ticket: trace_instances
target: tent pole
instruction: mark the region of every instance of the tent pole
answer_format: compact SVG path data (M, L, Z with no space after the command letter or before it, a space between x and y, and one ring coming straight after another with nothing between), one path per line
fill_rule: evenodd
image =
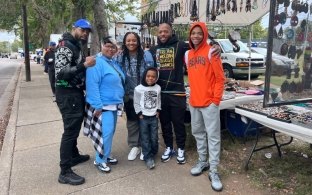
M249 68L248 77L248 81L250 81L251 75L251 45L252 37L251 39L252 34L251 29L252 25L250 26L249 27Z

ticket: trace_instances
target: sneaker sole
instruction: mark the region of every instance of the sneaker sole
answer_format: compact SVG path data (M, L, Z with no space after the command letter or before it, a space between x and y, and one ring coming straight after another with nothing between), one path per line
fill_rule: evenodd
M166 162L167 162L172 158L170 157L167 159L162 159L161 157L161 162L165 163Z
M78 183L74 182L76 183L71 182L58 179L58 182L62 184L68 184L76 186L76 185L80 185L86 182L85 181L84 179L82 182L76 182Z
M186 162L186 160L182 161L177 160L177 164L185 164Z
M206 167L204 168L203 168L201 172L193 174L192 172L191 175L193 176L198 176L202 174L203 172L208 170L209 168L210 167Z
M220 192L224 189L223 188L219 189L215 189L212 185L213 184L211 184L211 188L215 191ZM208 177L211 183L211 181L211 179L209 175Z
M110 173L111 170L107 171L105 171L97 167L99 166L95 165L98 170L103 173Z
M108 161L107 163L111 165L117 165L118 163L118 161L114 162L112 162Z

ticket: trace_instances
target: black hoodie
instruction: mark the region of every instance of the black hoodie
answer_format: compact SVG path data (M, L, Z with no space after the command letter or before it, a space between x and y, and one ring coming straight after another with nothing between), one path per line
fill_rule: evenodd
M182 41L179 41L175 35L171 35L173 36L165 43L161 43L158 38L158 45L151 48L150 50L155 60L157 67L159 71L159 78L157 83L161 86L162 93L175 94L185 94L184 79L184 73L183 69L184 65L184 60L183 60L185 52L189 49L189 45Z
M83 64L85 62L85 58L82 53L80 44L79 40L75 39L70 33L63 33L63 40L60 42L55 54L55 67L56 83L56 87L71 88L78 88L84 91L85 87L85 83L86 69Z
M150 86L154 86L156 83L152 85L148 85L146 82L146 75L149 70L155 70L157 75L156 74L157 79L155 80L157 81L159 77L159 70L158 72L157 68L153 67L148 67L143 73L142 75L141 84L146 87Z

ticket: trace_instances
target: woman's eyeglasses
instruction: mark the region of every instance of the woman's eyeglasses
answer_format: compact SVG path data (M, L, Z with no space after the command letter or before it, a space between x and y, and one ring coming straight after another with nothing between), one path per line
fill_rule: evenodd
M104 47L110 50L116 50L117 49L116 46L112 45L104 45Z

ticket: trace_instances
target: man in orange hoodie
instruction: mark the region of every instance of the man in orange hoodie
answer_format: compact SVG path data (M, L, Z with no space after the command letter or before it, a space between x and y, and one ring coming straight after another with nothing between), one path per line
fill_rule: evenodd
M220 56L212 55L213 49L207 42L208 36L208 31L204 22L195 22L190 29L190 33L189 44L191 49L185 53L185 59L188 70L188 74L190 89L190 98L189 102L190 106L191 119L192 133L196 140L199 159L197 163L191 168L191 174L195 176L200 174L205 170L209 168L209 178L211 182L212 189L216 191L221 191L223 187L217 171L217 167L219 163L221 139L220 134L220 118L219 105L222 97L224 82L225 80ZM209 155L209 164L207 161L207 152Z

